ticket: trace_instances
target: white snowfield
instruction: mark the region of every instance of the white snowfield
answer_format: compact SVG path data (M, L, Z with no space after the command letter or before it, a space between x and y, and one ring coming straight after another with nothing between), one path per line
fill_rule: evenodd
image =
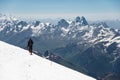
M85 75L76 71L70 69L53 62L50 61L40 57L34 54L33 55L29 55L29 52L25 50L15 46L8 44L4 42L0 41L0 80L97 80L93 78Z

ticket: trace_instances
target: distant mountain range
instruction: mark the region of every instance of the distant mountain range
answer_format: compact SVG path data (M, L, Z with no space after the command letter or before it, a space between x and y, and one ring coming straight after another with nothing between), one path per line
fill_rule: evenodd
M79 16L74 19L73 21L69 20L62 19L56 24L57 25L46 22L47 23L43 23L40 21L33 21L31 22L23 21L16 19L13 17L4 15L0 15L0 40L4 41L17 46L27 49L27 41L31 36L34 42L34 50L37 51L38 55L40 53L44 54L45 51L48 50L55 54L56 55L60 56L63 59L69 62L74 65L81 66L85 68L91 76L98 78L100 78L110 73L114 73L118 75L120 74L120 30L111 28L104 22L97 23L91 24L88 23L84 16L80 17Z
M119 29L120 29L120 20L118 19L114 20L107 20L95 21L88 21L90 24L95 23L105 22L110 28Z

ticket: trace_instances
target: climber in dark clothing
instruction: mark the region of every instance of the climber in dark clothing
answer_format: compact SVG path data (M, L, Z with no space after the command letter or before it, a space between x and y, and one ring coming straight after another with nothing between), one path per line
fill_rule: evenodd
M32 50L33 44L33 40L30 38L28 42L28 46L30 54L31 56L32 54Z

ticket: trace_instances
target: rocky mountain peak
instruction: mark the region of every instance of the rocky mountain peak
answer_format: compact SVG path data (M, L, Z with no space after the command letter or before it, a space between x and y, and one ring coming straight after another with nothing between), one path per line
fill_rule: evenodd
M69 23L64 19L62 19L58 22L58 26L63 27L68 27L69 25Z

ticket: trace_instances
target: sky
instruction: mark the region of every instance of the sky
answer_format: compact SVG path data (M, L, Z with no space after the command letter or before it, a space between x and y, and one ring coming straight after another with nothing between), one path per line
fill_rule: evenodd
M39 18L37 17L44 18L60 18L58 17L65 18L72 18L78 16L84 16L89 18L90 19L120 19L120 0L0 0L0 13L7 14L15 15L16 16L30 17Z

